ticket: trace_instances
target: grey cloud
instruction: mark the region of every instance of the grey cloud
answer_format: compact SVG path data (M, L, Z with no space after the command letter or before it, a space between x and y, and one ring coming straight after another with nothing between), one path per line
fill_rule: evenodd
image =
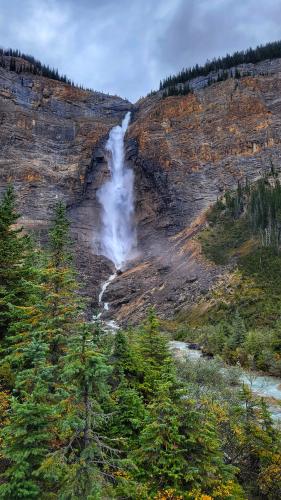
M280 38L281 33L280 24L280 2L273 0L268 0L266 7L263 1L257 0L253 1L219 0L208 1L204 0L183 0L166 30L162 35L157 48L157 57L162 68L163 73L173 71L198 63L202 63L209 59L230 52L243 49Z
M271 40L281 38L280 28L281 8L279 0L268 0L266 4L261 0L96 0L1 0L0 19L0 44L5 47L11 46L32 54L43 62L55 67L77 82L94 89L121 95L134 101L140 96L157 87L160 79L185 67L228 52Z

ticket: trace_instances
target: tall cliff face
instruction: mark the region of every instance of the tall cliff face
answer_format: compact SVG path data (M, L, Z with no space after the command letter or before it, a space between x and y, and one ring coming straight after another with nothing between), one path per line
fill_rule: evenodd
M85 283L85 293L91 297L93 308L97 302L98 287L113 267L105 258L96 255L100 208L95 193L108 174L104 146L110 128L120 122L126 111L132 108L133 114L126 140L128 161L135 173L136 221L138 227L139 255L126 271L114 281L108 290L106 299L111 303L110 314L120 321L138 321L144 314L149 303L155 303L161 316L169 316L194 301L211 287L223 270L204 261L196 235L204 223L204 212L225 189L236 185L237 179L247 176L251 179L258 177L262 169L270 167L271 161L278 168L281 155L280 143L281 133L281 61L275 61L271 74L264 76L256 72L254 76L227 80L202 89L196 89L192 95L163 99L158 95L141 100L134 106L120 98L92 92L83 91L60 82L25 73L18 75L0 67L0 190L4 189L7 181L12 181L16 188L24 225L41 231L43 236L50 219L51 209L57 199L63 199L67 204L71 218L78 266Z
M12 182L16 188L23 227L34 230L45 240L45 232L50 220L52 209L57 200L61 199L66 202L72 217L73 236L77 243L76 257L83 277L91 286L90 296L103 278L99 276L101 266L96 266L93 238L98 218L98 210L95 198L95 190L103 175L100 169L94 168L97 161L106 173L100 148L106 140L109 130L121 120L127 110L132 107L129 102L115 96L110 96L100 93L84 91L61 82L25 73L18 74L0 67L0 193L4 190L8 182ZM95 268L94 279L88 273L88 269ZM94 190L90 193L94 174L96 176Z
M281 61L277 60L272 64L260 64L256 70L251 66L254 75L218 83L203 89L196 89L193 94L162 99L157 95L142 100L138 103L128 137L128 157L134 167L136 176L137 216L138 230L142 260L116 283L112 285L110 298L114 299L118 293L121 301L122 291L127 288L131 290L129 303L120 305L116 303L118 319L144 311L149 302L155 303L162 314L168 316L186 307L211 288L224 269L211 265L202 258L196 235L204 223L204 212L226 189L236 187L238 179L247 177L252 180L260 176L263 169L269 169L272 162L277 169L281 159L281 123L280 119ZM272 69L266 76L262 74L265 66ZM122 280L127 284L122 288Z
M0 67L0 91L1 149L0 180L2 189L8 180L14 182L20 194L20 205L27 219L26 223L32 224L48 220L51 208L56 198L62 197L69 206L81 198L85 185L87 173L91 164L94 149L103 141L111 127L119 122L125 111L130 108L130 104L120 98L109 96L99 93L87 92L53 80L27 74L16 74Z

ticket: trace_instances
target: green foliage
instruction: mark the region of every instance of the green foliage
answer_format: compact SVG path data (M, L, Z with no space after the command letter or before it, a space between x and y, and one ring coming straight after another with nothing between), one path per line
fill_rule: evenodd
M113 357L114 361L113 378L112 384L118 383L123 380L124 376L128 379L132 379L141 377L141 375L138 371L139 366L139 361L138 357L136 353L132 348L132 344L135 340L132 335L128 336L122 330L118 330L114 338L114 346Z
M254 498L259 495L263 486L265 470L268 470L268 466L273 464L278 454L280 459L280 437L277 431L274 430L272 420L268 412L265 402L262 400L256 400L249 389L244 386L240 393L240 400L242 403L244 411L239 407L238 411L242 416L242 420L240 417L240 438L237 445L243 447L240 452L239 460L240 474L243 483L247 485L247 489ZM268 498L274 498L274 490L280 494L281 490L281 477L275 474L276 483L271 487L271 491L268 491Z
M60 373L60 393L61 397L59 403L62 419L57 426L59 439L61 444L58 450L54 450L48 453L42 463L40 471L46 480L52 480L54 475L59 479L57 487L58 497L67 499L78 498L91 498L91 495L98 495L102 484L102 474L105 469L108 473L116 463L112 457L114 451L109 439L103 435L108 419L102 404L108 399L108 387L107 382L110 369L103 354L96 347L94 329L89 325L83 324L69 338Z
M69 223L66 216L66 208L62 203L58 203L55 208L54 213L54 217L49 234L49 250L44 268L42 269L43 277L43 288L44 298L42 306L42 313L45 326L49 337L52 360L53 364L57 363L60 356L64 351L66 347L66 342L81 322L81 301L77 295L78 284L75 278L75 274L71 266L71 255L69 249L70 244L68 231L69 229Z
M180 487L180 478L183 477L186 465L183 455L184 441L184 437L181 433L180 428L179 408L176 407L169 396L169 389L166 384L159 385L158 394L155 400L148 405L149 418L140 435L139 442L139 447L133 454L133 459L139 470L139 479L151 483L151 489L157 492L162 486L175 488L179 493Z
M213 72L219 72L218 81L221 81L230 77L240 78L240 72L236 68L234 76L230 70L234 67L242 64L255 63L267 59L272 59L281 57L281 44L280 40L275 42L271 42L264 45L257 46L255 49L250 48L245 51L237 51L231 55L228 54L224 57L220 57L206 62L202 67L197 64L193 68L183 69L176 75L169 76L160 82L160 90L165 89L170 87L174 87L178 84L183 84L199 76L206 76Z
M2 305L9 314L1 347L0 370L1 379L0 404L1 415L0 440L0 499L57 498L63 500L117 498L148 499L245 499L242 487L257 496L262 495L270 499L279 494L277 467L281 459L277 449L279 437L273 428L266 405L252 400L249 393L230 390L217 362L207 368L189 366L187 361L178 371L154 310L150 309L144 324L127 332L119 330L115 336L104 333L101 324L89 324L84 320L83 305L77 294L78 287L71 264L69 226L64 205L60 203L56 205L49 233L49 248L41 251L32 247L32 242L13 227L17 217L13 192L10 187L0 205L0 242L8 268L2 292ZM242 317L237 310L230 325L221 324L218 330L214 325L210 342L219 352L227 347L237 351L242 348L254 359L260 359L259 347L262 340L259 336L247 331ZM270 346L280 347L281 339L272 336Z
M48 347L40 338L33 337L23 353L27 368L17 373L15 383L15 396L11 398L11 404L7 424L3 429L2 440L2 453L6 460L10 461L11 465L3 474L4 481L0 486L0 498L37 498L40 494L40 481L38 477L38 471L42 461L49 451L52 434L51 428L55 417L55 411L52 402L53 396L49 393L52 376L52 370L46 362Z
M164 99L168 97L173 96L187 95L192 92L192 91L189 86L190 85L173 85L175 86L170 86L165 89L162 95L163 100Z
M138 442L139 434L143 426L147 416L147 412L141 395L135 387L131 387L126 379L124 377L118 387L113 393L112 395L114 402L115 411L112 423L112 432L115 437L122 436L122 446L128 450Z
M244 186L238 181L237 189L233 192L226 192L223 198L219 199L208 213L208 220L210 224L210 229L201 235L203 249L207 257L219 264L226 264L233 253L234 249L238 248L251 237L257 238L261 246L271 248L278 252L281 241L281 187L273 166L270 173L265 175L255 184L250 186L247 180Z
M244 185L239 183L236 191L228 193L213 206L208 215L209 227L201 234L202 249L206 256L217 264L232 263L236 262L237 270L227 288L214 294L216 303L203 320L204 326L194 335L202 342L204 350L211 354L221 354L225 360L234 363L238 361L245 366L267 371L275 375L281 375L280 349L281 269L279 226L279 214L281 203L281 189L273 164L269 173L264 175L258 182L250 186L247 180ZM240 318L236 328L232 322L236 319ZM234 314L234 320L229 320Z
M10 185L6 191L0 204L0 339L5 339L11 320L11 308L14 306L20 306L24 304L28 301L30 293L30 288L27 283L33 277L33 270L30 264L31 256L31 243L29 237L23 234L22 228L15 228L19 215L16 210L15 197L14 189Z
M58 70L50 68L50 67L43 64L32 56L28 54L22 54L19 50L7 49L7 50L0 48L0 66L7 67L7 57L9 61L8 69L15 72L20 73L24 72L31 73L36 75L40 75L56 80L61 81L70 85L75 85L64 75L59 75ZM16 64L16 58L20 58L25 60L29 65L25 64L24 66Z
M154 308L149 308L147 319L142 327L139 335L141 336L140 351L143 358L145 358L147 363L155 370L159 370L165 361L165 360L170 359L170 354L168 349L167 342L166 338L160 332L159 326L159 322L156 316Z
M249 234L248 224L246 219L240 219L234 224L230 216L225 216L223 222L219 222L213 227L206 229L204 233L201 234L200 241L204 252L207 258L218 264L227 264L233 255L247 239Z
M168 370L171 363L171 355L168 349L167 340L159 330L159 323L156 317L154 309L152 307L148 312L147 320L143 324L138 333L139 337L137 348L140 354L141 360L145 360L145 369L141 366L142 374L140 382L140 388L145 401L150 401L154 396L157 391L158 382L164 372L164 373Z
M239 313L236 309L235 313L234 318L233 318L230 330L230 334L228 337L226 347L230 350L234 350L238 348L242 345L245 340L246 332L245 322L244 321L239 314Z
M179 363L178 373L180 377L188 387L194 399L203 401L207 408L217 419L219 439L228 462L239 470L238 478L246 493L246 498L263 498L276 499L280 493L280 469L278 470L281 458L280 449L280 433L273 427L273 423L265 403L262 399L253 396L248 386L239 384L239 368L235 367L233 375L229 379L229 371L222 370L223 365L216 360L208 361L200 359L196 360L189 359ZM237 498L245 498L241 492L236 491ZM221 487L217 490L223 491Z
M275 178L274 171L272 173L273 182L269 182L269 177L264 177L257 182L255 189L252 189L249 204L249 215L252 231L255 233L259 233L262 246L271 247L276 248L278 252L281 242L281 188L279 180Z

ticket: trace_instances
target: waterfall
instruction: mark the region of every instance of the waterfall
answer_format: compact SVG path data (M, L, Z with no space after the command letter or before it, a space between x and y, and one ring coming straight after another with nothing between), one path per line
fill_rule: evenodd
M134 176L132 170L125 166L124 138L130 119L130 112L128 112L123 119L121 126L116 126L111 129L108 140L106 144L106 150L108 153L108 164L110 172L110 179L104 183L98 191L97 196L102 207L100 241L100 253L110 259L114 263L116 270L122 270L125 264L130 258L136 245L136 234L133 217L134 215Z

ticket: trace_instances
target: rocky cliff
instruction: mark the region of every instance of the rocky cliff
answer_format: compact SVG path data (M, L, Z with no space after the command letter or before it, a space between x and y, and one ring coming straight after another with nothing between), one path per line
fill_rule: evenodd
M92 307L96 306L99 283L110 273L112 266L105 258L97 256L96 236L99 229L99 208L96 198L96 191L108 174L104 145L110 128L119 122L128 109L132 109L132 122L126 138L128 162L135 173L136 219L138 229L139 255L126 271L114 281L108 290L106 299L111 305L110 315L121 321L138 321L144 314L149 303L155 303L161 316L168 317L197 300L198 296L207 292L224 270L209 264L202 257L196 235L204 223L204 212L225 189L234 187L240 178L254 179L273 163L278 169L281 155L281 60L276 60L268 73L252 69L252 75L237 79L232 78L205 88L195 88L192 94L162 99L159 94L143 99L134 106L120 98L81 90L53 80L26 74L17 75L0 67L0 98L1 140L0 183L2 190L9 179L16 185L24 225L41 231L44 238L44 229L50 220L50 211L56 199L64 199L69 208L76 247L77 262L85 283L85 291L92 299Z
M90 188L94 175L96 184L101 181L102 172L94 166L103 159L100 148L104 143L110 129L120 122L125 112L132 107L130 103L116 96L109 96L101 93L85 91L58 81L26 73L18 74L0 66L0 192L4 190L8 182L13 182L18 195L19 209L24 227L34 230L44 240L52 209L57 200L61 199L65 201L71 214L73 235L78 247L76 253L79 267L84 279L90 284L91 291L99 286L101 269L100 262L96 263L93 241L94 231L97 226L98 211L94 194L88 204ZM92 278L91 270L94 266L95 271Z
M137 216L138 230L142 259L135 269L131 269L109 289L109 295L116 308L118 318L144 310L149 302L156 303L162 314L168 316L194 302L213 285L224 269L210 265L202 257L196 235L204 223L204 212L226 189L236 186L238 179L247 177L252 180L258 177L263 169L270 168L271 162L278 168L280 161L280 139L281 135L280 118L281 61L259 65L260 74L256 68L254 75L218 83L204 89L198 88L190 95L161 99L158 94L138 102L128 138L128 158L134 167L136 176ZM120 306L123 289L130 289L129 302ZM263 68L271 66L271 72L265 72Z

